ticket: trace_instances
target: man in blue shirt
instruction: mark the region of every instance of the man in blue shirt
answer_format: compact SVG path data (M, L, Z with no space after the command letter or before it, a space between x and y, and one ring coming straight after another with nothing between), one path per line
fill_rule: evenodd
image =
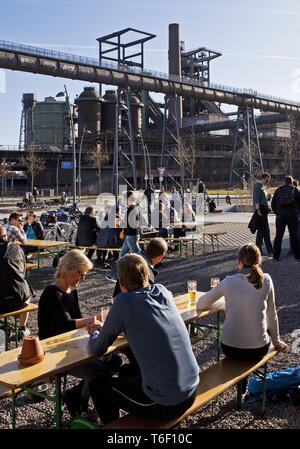
M171 419L181 415L191 406L195 399L199 378L199 368L192 350L187 330L174 302L172 294L163 285L157 284L149 285L149 270L146 262L140 255L130 254L125 256L118 261L118 275L121 291L116 297L112 307L103 325L97 322L89 326L90 339L89 343L92 353L97 356L101 356L120 334L124 332L131 350L140 368L140 373L132 377L123 377L103 379L95 379L88 384L97 413L104 424L119 418L120 409L142 416L150 418L157 417Z

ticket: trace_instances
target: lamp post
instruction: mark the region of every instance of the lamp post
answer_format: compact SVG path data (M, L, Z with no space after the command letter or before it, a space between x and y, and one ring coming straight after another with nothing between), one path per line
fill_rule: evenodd
M60 154L60 150L58 153L56 169L56 196L58 197L59 194L58 190L59 184L59 168Z
M78 196L79 202L81 199L81 159L83 142L85 133L91 134L93 133L85 128L87 127L84 126L81 138L79 154L78 174Z
M68 94L67 89L65 84L64 87L65 92L59 92L56 96L56 97L60 97L64 96L65 97L68 110L70 118L71 131L72 135L72 161L73 175L72 179L73 179L72 183L73 187L73 203L75 206L76 200L76 149L75 136L74 127L73 114L71 108Z

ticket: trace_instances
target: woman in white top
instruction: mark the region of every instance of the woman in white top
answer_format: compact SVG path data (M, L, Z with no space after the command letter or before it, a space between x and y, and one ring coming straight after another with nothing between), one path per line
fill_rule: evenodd
M271 341L276 349L282 352L289 352L290 348L280 339L277 314L275 304L275 296L273 283L269 274L263 273L260 267L261 261L261 255L257 246L249 243L241 248L238 255L239 273L226 277L220 284L198 299L197 307L202 309L212 305L225 308L226 316L221 337L221 345L223 353L227 356L240 359L258 359L264 356L268 351Z

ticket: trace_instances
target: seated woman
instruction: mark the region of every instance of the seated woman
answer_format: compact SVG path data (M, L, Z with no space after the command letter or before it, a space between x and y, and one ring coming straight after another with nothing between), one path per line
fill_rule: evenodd
M40 221L38 221L35 213L32 209L26 213L25 220L24 228L23 228L26 235L27 240L34 239L43 240L44 238L44 231L43 226ZM22 246L22 248L26 256L29 253L37 251L37 247L33 246Z
M196 307L201 309L211 307L223 308L227 311L221 337L221 347L224 354L229 357L238 359L253 360L262 358L268 352L271 341L276 349L282 352L290 352L289 346L280 339L278 321L275 303L275 294L272 279L269 274L263 272L260 267L261 261L261 255L257 245L249 244L242 247L238 254L238 262L239 272L233 276L228 276L219 284L207 293L199 298ZM243 394L246 390L247 379L243 383Z
M51 337L69 331L86 326L95 319L93 316L86 318L82 318L79 305L78 298L77 287L80 281L83 280L86 274L93 266L89 259L79 250L75 249L70 251L61 258L55 274L55 280L53 284L47 286L40 297L38 315L38 334L40 339ZM111 375L116 372L121 364L121 357L116 354L99 360L94 360L76 368L72 369L67 373L84 380L65 393L65 400L68 409L72 417L86 410L88 406L88 400L90 395L88 387L88 382L95 377L100 375L107 376ZM97 319L101 318L100 314Z

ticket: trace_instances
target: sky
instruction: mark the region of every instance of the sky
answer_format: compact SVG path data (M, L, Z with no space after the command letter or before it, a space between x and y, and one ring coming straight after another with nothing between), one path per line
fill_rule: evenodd
M289 99L300 102L300 52L299 48L300 26L300 0L294 0L214 0L209 2L204 0L15 0L0 0L0 40L16 42L94 58L98 58L98 44L96 38L130 27L157 35L145 44L145 56L144 67L151 70L168 73L168 24L177 22L180 27L180 40L185 41L185 51L202 46L221 52L222 56L211 62L211 82L239 88L253 89L261 93ZM89 84L85 82L9 70L0 68L0 145L18 145L23 93L34 92L39 102L47 96L54 96L66 86L71 100ZM224 105L224 112L234 109ZM103 85L103 91L110 88Z

